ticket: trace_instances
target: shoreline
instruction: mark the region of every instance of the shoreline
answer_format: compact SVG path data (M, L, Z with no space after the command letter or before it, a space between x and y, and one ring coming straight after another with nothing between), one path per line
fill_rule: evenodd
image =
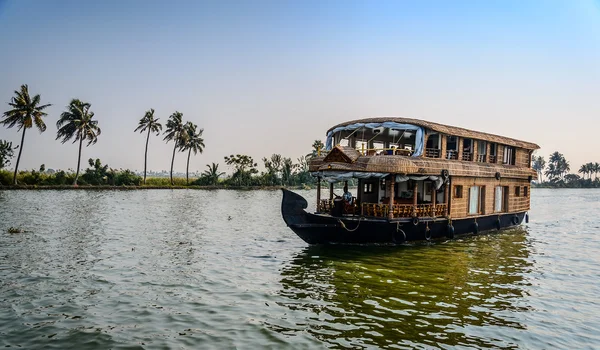
M122 190L167 190L180 189L203 190L278 190L282 188L296 190L300 190L304 189L309 190L314 188L312 187L290 186L240 186L238 187L213 185L207 186L192 185L188 186L179 185L167 186L154 186L150 185L132 186L115 186L103 185L99 186L95 185L79 185L75 186L71 185L49 185L45 186L31 185L12 185L8 186L4 185L0 185L0 191L5 190L88 190L101 191L105 190L109 191Z

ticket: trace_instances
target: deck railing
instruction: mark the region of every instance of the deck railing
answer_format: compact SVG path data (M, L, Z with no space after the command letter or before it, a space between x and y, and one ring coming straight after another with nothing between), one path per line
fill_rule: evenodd
M462 160L465 161L472 161L472 155L473 157L472 153L468 152L463 152L462 155Z
M485 154L478 154L477 157L476 161L479 162L486 162L486 158L487 158Z
M396 204L392 206L392 218L409 218L415 215L418 217L440 217L446 215L446 204L438 204L434 206L433 204L420 204L416 206L403 204ZM389 204L366 203L362 203L361 210L361 215L366 216L386 218L389 217L390 209Z
M409 218L414 216L421 217L441 217L446 215L446 205L444 204L419 204L415 206L404 204L394 204L392 207L392 218ZM342 213L345 215L358 215L370 217L389 218L390 208L390 204L368 203L363 203L359 206L355 205L344 205ZM323 213L332 213L332 201L328 199L322 199L319 205L318 212Z
M446 155L446 159L453 160L457 160L458 158L458 152L455 150L447 150Z
M496 163L497 161L497 156L493 155L490 155L489 158L489 163Z
M440 158L441 154L441 150L440 149L430 148L426 148L426 157L431 158Z

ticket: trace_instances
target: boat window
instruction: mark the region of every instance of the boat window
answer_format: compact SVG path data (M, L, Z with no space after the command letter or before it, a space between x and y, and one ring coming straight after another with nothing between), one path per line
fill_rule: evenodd
M473 140L471 139L464 139L463 142L463 149L462 160L466 161L470 161L472 160L473 146Z
M477 141L477 161L480 162L486 162L487 160L487 143L484 141L479 141L481 140Z
M491 143L490 146L490 153L488 158L490 163L496 163L497 161L497 144L495 143Z
M505 212L507 207L507 194L508 192L506 187L502 186L496 186L495 190L494 207L494 211L497 212Z
M446 159L457 159L458 157L458 140L456 136L447 136L447 148Z
M480 211L480 195L481 191L479 186L471 186L469 192L469 214L471 215L475 215L479 213Z
M461 185L457 185L455 186L454 187L454 198L462 198L463 196L463 186Z
M441 154L440 155L441 143L441 138L439 134L432 134L428 136L426 147L426 157L433 158L440 158Z
M515 189L515 197L519 197L520 195L520 186L516 186Z
M504 148L503 160L503 164L511 165L515 165L515 149L514 147L506 146Z
M364 186L364 193L369 194L374 192L373 189L373 183L365 183Z
M526 185L524 188L524 197L528 197L528 188Z

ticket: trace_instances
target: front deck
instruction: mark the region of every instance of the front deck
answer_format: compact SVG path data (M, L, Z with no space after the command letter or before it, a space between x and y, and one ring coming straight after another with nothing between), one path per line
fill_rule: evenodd
M372 203L348 204L341 201L342 209L341 211L343 216L357 216L394 219L397 218L426 217L431 218L447 216L447 204L419 204L415 205L403 204L395 204L391 205L387 204ZM317 209L317 213L333 213L333 201L329 199L322 199Z

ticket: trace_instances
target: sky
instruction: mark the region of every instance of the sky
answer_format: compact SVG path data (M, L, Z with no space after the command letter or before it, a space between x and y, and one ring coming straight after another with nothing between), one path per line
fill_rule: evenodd
M113 168L143 170L145 135L133 132L145 111L154 108L162 123L175 111L204 129L205 151L191 159L190 171L202 171L213 161L229 172L222 157L232 154L248 154L258 162L274 153L295 159L309 152L314 139L325 141L325 131L339 122L372 116L404 116L468 128L537 143L544 157L557 150L565 155L575 172L583 162L600 162L600 0L436 1L141 1L86 1L0 0L0 113L9 109L8 103L21 84L28 84L31 94L40 94L43 103L52 103L45 121L49 128L43 133L28 131L19 168L74 169L77 163L77 144L56 142L56 122L72 97L89 102L102 130L97 143L83 150L82 159L99 158ZM150 140L148 169L157 171L169 169L173 145L154 135ZM0 138L19 144L20 136L17 130L0 127ZM186 155L177 154L174 171L185 171Z

